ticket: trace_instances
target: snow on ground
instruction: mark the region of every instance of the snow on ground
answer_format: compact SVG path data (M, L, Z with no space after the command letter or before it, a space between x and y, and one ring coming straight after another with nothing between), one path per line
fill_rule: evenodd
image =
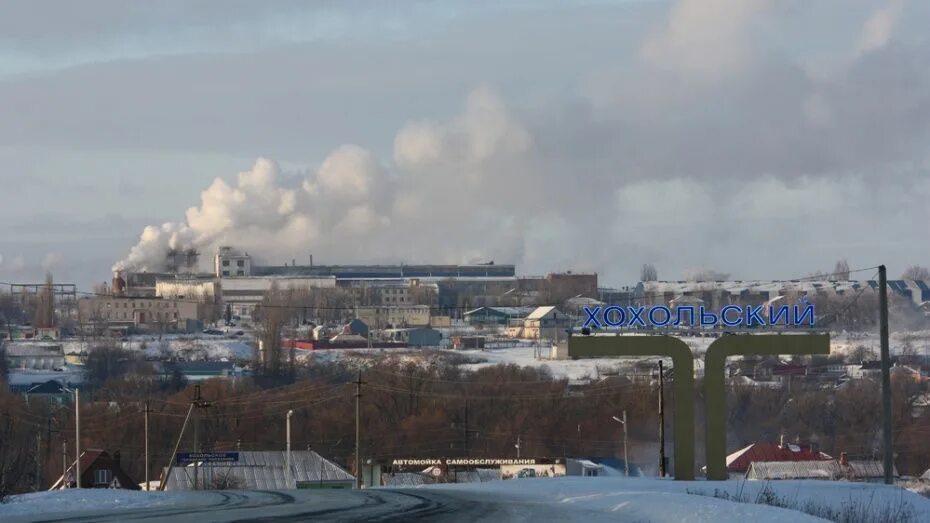
M150 492L113 489L67 489L65 490L41 492L11 496L0 505L0 521L6 517L37 515L47 515L57 513L69 513L85 510L100 510L134 508L147 508L163 506L175 506L189 501L190 496L183 492Z
M148 358L158 358L181 357L187 360L195 360L252 359L254 351L248 336L232 336L197 334L166 334L161 336L155 335L133 336L118 342L123 349L143 352ZM90 350L94 343L92 340L67 340L62 342L64 354L79 354Z
M49 370L36 370L15 368L9 370L7 380L10 386L19 386L30 385L38 383L44 383L51 380L55 380L61 383L76 385L82 383L83 379L83 370L79 367L65 365L61 371Z
M711 482L703 481L680 481L638 478L601 478L566 477L553 479L522 479L498 482L433 485L419 487L430 489L445 489L474 494L482 499L517 500L550 505L554 508L577 507L580 521L585 519L585 513L622 515L624 520L744 522L823 521L795 510L754 503L743 503L713 497L715 492L754 501L760 498L760 491L768 490L776 497L792 506L801 507L810 504L838 513L851 506L873 516L860 520L871 521L899 511L901 521L930 521L930 500L901 488L876 484L822 481L788 481L766 482L744 481Z

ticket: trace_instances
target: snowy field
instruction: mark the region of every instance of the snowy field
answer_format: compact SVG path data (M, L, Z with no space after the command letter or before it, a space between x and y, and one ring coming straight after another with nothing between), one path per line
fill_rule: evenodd
M473 516L494 508L496 521L557 521L744 522L760 523L824 521L811 513L833 520L913 523L930 521L930 500L901 488L874 484L821 481L781 481L769 482L735 481L718 482L698 481L683 482L643 478L568 477L553 479L524 479L481 483L432 485L411 489L392 489L393 492L416 492L439 501L454 500L452 516L465 509ZM268 517L273 509L283 521L312 508L332 508L327 513L339 515L340 508L370 497L366 503L387 495L381 488L354 494L350 491L328 492L288 491L297 498L297 504L281 504L280 499L259 500L275 493L261 492L226 492L225 497L248 495L248 503L220 503L221 492L147 492L100 489L72 490L15 495L0 507L0 520L29 521L51 518L76 518L88 513L94 519L117 521L127 516L155 519L170 515L182 520L222 521L257 515L236 512L239 506L251 506ZM382 504L383 513L373 514L382 519L390 519L392 506ZM330 505L319 505L329 494L333 494ZM136 512L144 509L161 509L161 512Z
M86 510L111 510L130 508L145 508L171 506L179 506L190 500L190 495L183 492L151 492L110 489L68 489L62 491L42 492L11 496L0 505L0 521L8 517L39 515L45 516L55 514L71 513Z
M134 336L126 340L118 342L120 347L127 350L143 352L146 357L164 359L172 357L180 357L187 360L197 361L202 360L215 360L253 359L253 349L251 339L246 336L241 337L199 334L195 335L173 335L153 336ZM93 345L93 341L67 340L62 343L65 354L78 354L88 351Z
M897 487L874 484L821 481L781 481L771 482L737 481L716 482L698 481L682 482L670 480L635 478L592 478L570 477L553 479L527 479L471 484L428 485L419 488L449 490L473 493L482 498L529 501L553 506L553 510L569 507L577 509L577 521L599 520L599 515L613 515L626 521L727 522L781 522L824 521L796 510L754 503L761 499L777 500L781 504L841 514L845 509L867 515L854 521L878 521L923 522L930 521L930 499ZM744 499L749 502L739 502L714 497L715 491L720 495Z

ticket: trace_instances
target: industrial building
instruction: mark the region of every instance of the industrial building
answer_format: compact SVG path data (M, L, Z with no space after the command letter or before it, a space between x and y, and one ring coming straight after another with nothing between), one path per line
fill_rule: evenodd
M289 460L285 451L246 451L236 452L237 461L217 464L202 463L198 466L196 473L194 464L182 467L175 467L168 479L165 490L172 491L216 488L222 486L239 489L282 490L291 489L340 488L353 488L356 479L340 466L312 451L291 450ZM286 469L290 462L290 472Z

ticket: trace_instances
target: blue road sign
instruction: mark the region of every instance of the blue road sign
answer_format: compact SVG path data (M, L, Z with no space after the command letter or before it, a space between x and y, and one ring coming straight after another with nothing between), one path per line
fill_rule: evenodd
M199 462L208 463L234 463L239 461L239 452L179 452L176 457L177 464L187 464Z

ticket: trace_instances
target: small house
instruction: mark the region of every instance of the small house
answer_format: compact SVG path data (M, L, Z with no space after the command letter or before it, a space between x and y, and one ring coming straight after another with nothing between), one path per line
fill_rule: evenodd
M103 450L97 449L87 449L81 453L79 464L79 471L81 488L114 488L132 490L140 490L139 485L120 467L120 454L117 450L112 456ZM63 475L51 486L50 490L58 490L68 488L75 488L77 484L73 462Z
M36 401L46 402L50 405L60 407L70 403L72 397L73 391L65 386L60 382L56 380L49 380L44 383L34 385L23 393L24 398L27 402Z

